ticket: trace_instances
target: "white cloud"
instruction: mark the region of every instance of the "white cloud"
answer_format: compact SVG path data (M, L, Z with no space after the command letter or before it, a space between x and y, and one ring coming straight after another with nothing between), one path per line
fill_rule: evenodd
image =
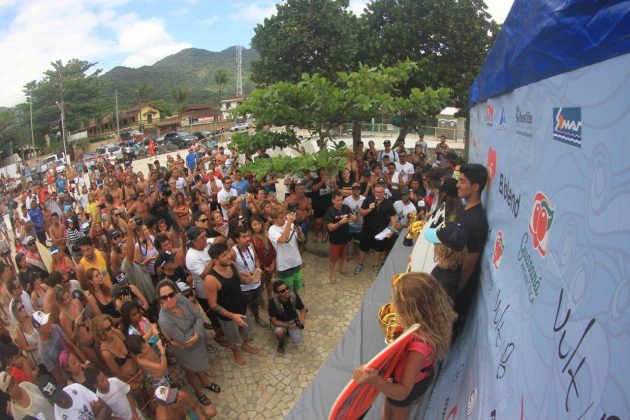
M494 20L501 24L503 23L509 12L513 4L513 0L486 0L486 4L488 7L488 11Z
M276 13L275 3L271 1L253 1L255 2L237 3L233 5L238 9L235 13L231 14L230 17L234 22L247 24L258 23L262 22L266 18L270 17Z
M201 25L207 28L209 28L213 26L221 20L222 19L218 16L211 16L211 17L203 19L202 19L199 21Z
M368 2L368 0L350 0L348 9L353 12L356 16L361 16L363 13L364 9Z
M0 55L3 59L3 69L0 73L0 106L12 106L24 100L22 87L31 80L40 80L44 71L50 68L50 62L60 59L65 62L72 58L103 62L113 65L122 64L133 67L150 64L168 55L190 46L189 42L177 42L167 31L163 22L155 18L142 19L134 14L121 15L117 8L129 0L30 0L26 2L16 2L13 7L10 0L0 0L0 11L5 11L12 6L15 16L7 26L7 30L0 34Z

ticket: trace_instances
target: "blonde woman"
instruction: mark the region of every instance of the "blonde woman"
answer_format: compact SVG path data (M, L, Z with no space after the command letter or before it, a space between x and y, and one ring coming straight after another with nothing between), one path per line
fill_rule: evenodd
M412 273L401 275L393 285L392 296L394 311L398 314L399 322L406 328L414 324L420 324L419 328L407 346L405 354L396 366L391 378L382 378L376 369L359 366L353 373L353 379L360 384L366 383L374 387L386 397L383 415L383 419L407 419L412 405L424 394L433 379L435 362L444 357L450 346L452 327L456 316L449 299L442 286L428 273Z
M38 351L39 339L39 332L34 328L31 315L28 314L20 300L12 300L10 309L14 316L16 323L13 333L13 340L18 347L35 366L43 366L43 363Z

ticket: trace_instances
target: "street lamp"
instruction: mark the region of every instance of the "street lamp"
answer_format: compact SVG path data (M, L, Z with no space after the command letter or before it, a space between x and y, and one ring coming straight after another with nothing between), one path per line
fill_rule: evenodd
M56 100L55 104L59 107L61 114L62 137L62 138L64 150L64 163L67 163L67 154L66 145L65 134L64 113L64 109L62 105L57 101Z

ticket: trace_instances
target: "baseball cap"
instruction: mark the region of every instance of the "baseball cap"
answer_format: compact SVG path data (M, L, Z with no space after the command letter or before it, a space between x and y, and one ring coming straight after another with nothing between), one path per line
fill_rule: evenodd
M384 145L390 144L391 146L391 141L389 140L385 140L384 143Z
M59 251L59 250L57 246L52 246L50 250L50 254L53 255L54 255L60 252Z
M49 320L50 314L45 313L41 311L35 311L32 316L33 320L38 324L41 326L47 324Z
M158 386L154 394L157 399L166 404L172 404L176 400L178 389L176 388L171 388L164 386Z
M47 374L40 374L37 378L37 384L40 390L49 401L54 402L59 394L64 391L57 383L51 375Z
M465 247L467 243L467 232L465 226L459 222L449 221L436 228L425 228L423 233L426 240L433 243L440 243L456 251L462 251Z
M380 178L377 180L377 184L386 184L386 182L384 178Z
M190 286L186 283L182 281L178 281L176 284L176 285L181 293L183 293L187 292L191 290Z
M357 188L361 188L361 185L360 184L355 182L355 183L352 184L352 189Z
M10 374L9 373L5 371L1 371L0 374L0 391L7 393L8 388L12 378Z
M401 187L399 193L400 191L400 195L403 196L409 195L409 191L410 192L408 187Z
M29 245L30 243L35 241L35 239L31 236L27 236L22 242L23 245Z
M190 228L189 228L187 232L187 234L188 240L192 241L196 239L203 231L198 227L194 226Z
M426 206L426 204L424 200L419 200L418 203L418 207L421 208L425 208Z
M168 262L174 260L175 256L175 254L170 252L165 251L159 253L156 259L156 266L163 268L164 265ZM196 238L198 235L194 237Z

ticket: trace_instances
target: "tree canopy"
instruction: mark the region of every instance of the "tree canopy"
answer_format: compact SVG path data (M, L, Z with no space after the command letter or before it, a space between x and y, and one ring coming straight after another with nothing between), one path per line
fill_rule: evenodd
M276 14L264 20L264 24L258 24L251 42L252 46L260 55L260 59L252 61L252 80L260 86L280 81L299 82L303 73L313 74L317 73L325 77L334 76L337 71L349 71L357 68L356 56L359 48L358 29L358 18L348 10L348 0L289 0L277 6Z

